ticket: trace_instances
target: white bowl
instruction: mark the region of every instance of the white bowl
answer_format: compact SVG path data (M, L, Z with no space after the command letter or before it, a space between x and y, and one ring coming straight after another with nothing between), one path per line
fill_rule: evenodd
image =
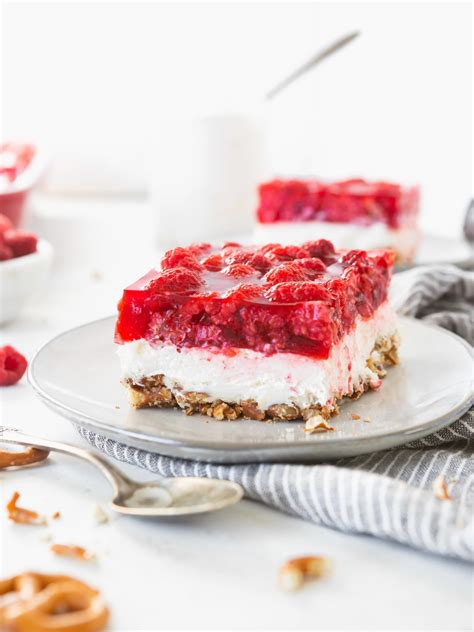
M43 240L39 240L36 253L0 262L0 324L4 324L15 319L23 307L29 300L33 299L45 282L49 273L53 257L53 250L51 245Z

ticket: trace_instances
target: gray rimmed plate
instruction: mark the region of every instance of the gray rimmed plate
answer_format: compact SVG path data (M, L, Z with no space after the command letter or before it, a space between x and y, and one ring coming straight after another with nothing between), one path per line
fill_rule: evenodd
M321 434L305 434L302 422L219 421L198 415L187 417L179 411L154 409L133 410L129 407L124 389L120 383L120 370L113 340L114 318L110 317L68 331L54 338L39 350L29 367L29 381L42 400L55 411L74 423L128 445L171 456L224 463L264 461L300 461L323 460L357 455L393 447L437 431L454 421L469 408L472 398L472 350L463 340L448 331L412 319L400 318L402 342L400 366L389 369L380 391L367 393L357 401L348 401L342 406L340 415L333 420L334 431Z

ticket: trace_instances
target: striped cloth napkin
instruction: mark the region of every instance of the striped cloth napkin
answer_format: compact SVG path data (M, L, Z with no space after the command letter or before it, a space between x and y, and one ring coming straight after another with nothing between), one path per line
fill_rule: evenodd
M166 457L127 446L79 427L81 435L95 447L110 456L166 476L200 476L230 479L241 484L247 497L319 524L347 532L368 534L397 541L426 551L472 561L474 550L474 408L450 426L427 437L396 448L367 455L314 465L270 464L216 465ZM395 275L393 282L393 301L399 313L417 317L447 328L474 344L473 306L474 302L474 273L445 265L435 265L417 268ZM446 482L449 498L441 501L434 493L433 484L439 476Z

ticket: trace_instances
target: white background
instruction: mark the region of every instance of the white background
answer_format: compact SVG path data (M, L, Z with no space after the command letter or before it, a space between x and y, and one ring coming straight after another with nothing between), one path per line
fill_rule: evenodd
M423 228L439 234L457 236L471 191L472 157L472 114L471 3L257 3L114 3L5 3L3 19L3 109L4 137L35 139L49 148L55 160L45 185L50 192L145 194L148 186L147 160L164 120L171 116L234 111L258 112L266 122L271 151L268 173L313 173L327 178L356 175L421 183L423 191ZM358 28L363 36L295 85L269 107L262 106L262 95L280 78L334 38Z

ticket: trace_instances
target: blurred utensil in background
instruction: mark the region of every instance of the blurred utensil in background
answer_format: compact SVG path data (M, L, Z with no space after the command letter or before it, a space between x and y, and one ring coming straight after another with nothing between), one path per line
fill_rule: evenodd
M354 31L337 40L328 46L319 51L315 54L306 62L277 84L266 94L265 99L267 100L271 100L285 88L317 65L322 61L342 48L352 41L360 35L360 31Z
M253 112L229 113L167 120L157 127L155 145L152 152L150 190L157 243L160 248L168 248L184 242L230 239L233 235L250 233L253 222L253 212L256 204L255 193L258 183L265 179L268 169L265 119L260 102ZM271 90L265 98L270 99L299 77L357 37L359 32L353 31L318 52L307 62Z
M474 199L471 199L468 206L466 210L463 227L463 233L465 238L470 245L474 247Z

